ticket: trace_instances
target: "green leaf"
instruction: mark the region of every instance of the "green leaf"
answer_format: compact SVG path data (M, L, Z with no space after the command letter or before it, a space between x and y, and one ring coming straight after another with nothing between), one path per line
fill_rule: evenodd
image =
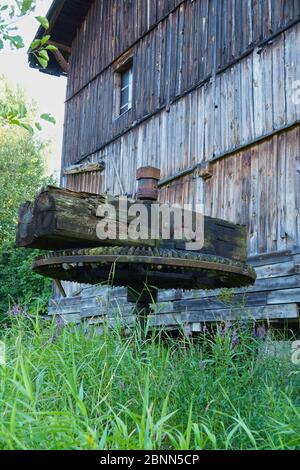
M38 52L38 56L43 59L47 61L47 64L49 60L49 56L47 51L46 50L42 50Z
M4 45L4 43L2 39L0 37L0 50L3 49Z
M39 63L42 67L43 68L47 68L48 62L48 60L46 60L38 56L37 59Z
M9 120L9 123L12 125L16 125L20 126L21 125L21 121L18 119L13 118Z
M56 120L55 119L51 114L45 113L41 115L40 118L51 123L56 124Z
M3 36L5 40L9 41L16 49L20 49L24 47L24 43L22 37L18 35L14 36L11 36L6 34Z
M23 0L22 4L21 5L21 15L24 15L30 11L34 5L35 1L36 0Z
M34 131L31 125L26 123L20 123L19 125L24 128L31 134L35 133L34 132Z
M35 125L36 129L40 131L42 130L42 127L40 123L36 122Z
M37 16L36 19L42 26L45 30L48 30L49 28L49 23L47 18L41 16Z
M37 39L33 41L30 47L31 50L33 50L40 46L41 42L41 40Z
M19 105L19 114L20 118L22 118L26 117L27 113L27 111L26 107L23 103Z
M48 45L47 45L45 49L50 51L54 51L53 52L58 50L59 49L55 46L50 44Z
M43 45L50 39L50 35L46 35L42 37L40 43L41 41L41 45Z

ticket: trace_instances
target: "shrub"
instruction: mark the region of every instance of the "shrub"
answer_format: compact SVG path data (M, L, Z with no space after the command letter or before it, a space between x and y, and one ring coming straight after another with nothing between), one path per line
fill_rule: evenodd
M40 276L34 273L31 268L33 260L38 254L37 250L16 249L13 242L5 242L0 248L0 316L3 316L8 310L11 305L16 304L21 306L25 306L30 310L44 312L51 293L51 280Z

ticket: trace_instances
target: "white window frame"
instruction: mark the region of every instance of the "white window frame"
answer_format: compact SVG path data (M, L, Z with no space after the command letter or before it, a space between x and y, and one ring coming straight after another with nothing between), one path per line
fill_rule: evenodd
M120 116L124 114L129 111L132 107L132 102L133 80L133 69L132 62L126 69L121 72L120 73L120 97L119 114ZM122 106L121 107L122 99L122 94L128 87L128 101ZM129 73L128 82L129 83L122 88L122 84L123 78L126 73ZM125 108L124 110L122 109Z
M132 109L133 101L133 92L134 94L133 85L134 71L133 54L133 50L131 49L118 59L113 66L114 70L114 86L113 109L113 119L115 120L125 115ZM127 87L122 88L122 80L123 74L127 72L130 70L128 87L129 87L128 103L126 103L126 109L122 110L125 108L125 104L121 109L121 101L122 91Z

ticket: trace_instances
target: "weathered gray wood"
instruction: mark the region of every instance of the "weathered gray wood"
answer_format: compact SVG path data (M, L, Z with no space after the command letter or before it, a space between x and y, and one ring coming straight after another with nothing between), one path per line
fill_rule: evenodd
M300 287L293 289L287 289L277 290L270 293L269 292L267 304L286 304L293 303L297 302L300 303Z
M198 311L188 310L180 313L176 312L162 313L157 312L149 317L149 324L153 326L175 326L179 328L183 325L190 323L194 323L198 324L204 322L208 323L213 322L241 320L255 321L256 320L275 320L294 319L298 318L298 309L296 304L290 304L285 306L281 305L276 305L244 309L236 308L219 309L207 311ZM119 323L123 323L129 325L135 322L137 316L131 315L128 311L123 317L121 314L116 317L109 313L102 316L92 315L85 315L90 324L96 324L107 323L115 326Z
M296 304L290 304L285 306L281 305L264 306L252 308L233 308L210 310L209 311L203 310L193 311L193 310L180 313L165 313L161 315L152 316L151 321L157 324L183 324L187 322L193 323L194 322L217 322L225 320L236 320L240 319L245 320L274 319L279 319L298 318L298 309Z
M70 323L73 324L77 324L81 323L81 318L80 314L71 314L67 313L69 314L62 314L61 317L66 324Z
M94 172L97 171L102 172L105 168L105 167L104 163L100 162L95 162L97 163L85 163L77 165L72 165L64 169L64 175L70 175Z
M275 264L273 264L265 266L257 266L256 269L257 275L259 279L266 279L287 276L292 275L297 273L294 261L291 261L287 262L283 262Z
M224 300L220 297L209 298L183 300L175 301L160 305L158 308L158 312L162 313L170 311L170 309L176 312L184 312L185 310L192 311L202 310L206 311L220 309L236 308L245 309L245 311L249 307L261 306L267 304L267 292L259 292L257 293L252 293L249 295L236 295L231 297L228 301Z

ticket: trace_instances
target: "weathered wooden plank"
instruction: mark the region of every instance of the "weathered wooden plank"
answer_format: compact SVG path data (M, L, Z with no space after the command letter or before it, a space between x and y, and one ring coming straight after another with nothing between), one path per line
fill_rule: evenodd
M298 307L296 303L291 303L286 305L269 305L256 307L240 308L225 308L206 310L194 310L187 308L182 312L169 312L160 313L158 310L154 315L150 315L149 320L149 324L153 326L176 326L180 329L180 325L184 325L190 323L208 323L213 322L241 320L247 321L285 319L295 319L299 317ZM110 326L115 326L122 323L130 325L134 324L136 320L136 316L131 314L126 310L123 315L121 310L116 317L115 312L112 316L109 312L99 315L86 314L84 317L76 313L68 314L57 312L56 314L61 316L67 322L77 323L84 319L88 320L89 324L97 324L106 323Z
M102 172L105 168L104 164L100 162L95 162L97 163L86 163L77 165L73 165L64 169L64 175L69 175L85 173L93 172L98 171Z
M203 311L208 312L211 310L234 308L246 309L250 307L258 307L265 306L267 302L267 292L256 292L258 293L251 292L248 296L247 293L233 296L229 296L228 300L222 300L222 296L217 296L215 297L198 299L180 300L158 305L156 312L160 314L172 311L178 313L188 311Z
M256 267L256 272L259 280L260 279L278 277L291 275L296 274L296 270L295 265L293 261L288 261L290 262L283 262L264 266L260 266Z
M285 305L270 305L245 309L241 308L208 310L189 311L182 313L165 313L160 315L152 316L150 319L150 324L158 326L167 325L175 325L179 326L187 323L212 322L217 322L229 320L247 320L251 321L263 319L289 319L298 318L298 308L296 304L291 304Z
M294 289L285 289L279 290L269 293L267 303L270 304L285 304L296 303L294 302L300 303L300 288L296 288Z

